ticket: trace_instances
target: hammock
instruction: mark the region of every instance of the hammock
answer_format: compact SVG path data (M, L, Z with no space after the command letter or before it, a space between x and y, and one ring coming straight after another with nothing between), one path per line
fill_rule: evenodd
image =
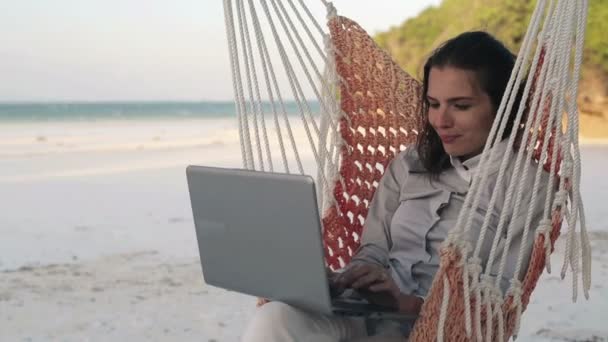
M551 271L550 257L564 218L567 223L565 260L561 271L562 279L569 268L572 273L572 298L577 301L580 277L585 298L590 288L590 249L580 191L580 156L578 142L578 119L576 103L588 1L538 0L504 96L457 223L442 245L440 266L409 339L413 341L448 340L504 341L517 334L520 320L543 269ZM305 173L303 155L310 152L315 162L327 265L334 269L345 266L357 248L370 201L386 167L397 154L415 141L423 119L420 114L422 85L406 73L354 22L338 15L331 3L321 0L327 10L329 33L325 32L303 0L262 0L255 2L223 0L243 163L246 169ZM471 226L472 214L478 206L481 190L488 179L487 164L496 158L491 147L502 136L518 92L523 86L523 97L515 119L514 129L508 139L509 147L518 146L513 159L508 152L503 158L497 182L502 182L507 164L516 163L504 202L514 208L514 216L527 217L524 238L535 240L529 265L522 265L523 247L509 290L504 294L480 263L479 246L469 246L464 239ZM501 259L498 280L503 272L508 248L500 255L496 251L501 232L506 232L508 247L512 236L505 212L500 218L488 263ZM531 227L532 211L540 191L547 192L543 218L538 227ZM535 176L531 203L522 203L524 175ZM483 242L492 210L488 210L478 238ZM541 187L540 176L543 171L549 172L549 187ZM528 270L522 282L516 278L522 266ZM275 72L275 64L283 67L283 79ZM289 90L292 101L286 101L282 90ZM494 208L496 196L491 196L489 208ZM307 142L310 148L303 153L302 142Z

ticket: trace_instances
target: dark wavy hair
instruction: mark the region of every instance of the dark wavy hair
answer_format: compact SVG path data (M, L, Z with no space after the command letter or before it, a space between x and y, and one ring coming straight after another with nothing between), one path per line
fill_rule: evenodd
M497 111L509 80L516 58L505 45L488 33L481 31L463 33L447 41L434 51L425 63L423 71L423 94L422 105L423 125L417 138L416 148L420 159L426 170L433 176L437 176L443 171L451 167L448 155L444 149L440 138L429 122L428 117L429 104L427 96L431 68L448 66L473 72L479 85L483 91L489 95L494 113ZM509 117L506 129L502 138L508 137L513 127L514 115L520 102L516 100L513 113Z

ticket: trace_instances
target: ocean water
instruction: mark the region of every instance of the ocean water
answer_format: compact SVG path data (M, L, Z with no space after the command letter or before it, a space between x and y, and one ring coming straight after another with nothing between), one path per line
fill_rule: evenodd
M86 121L123 120L156 119L198 119L234 117L236 112L234 102L224 102L79 102L71 103L67 102L47 103L0 103L0 122L38 122L61 121ZM290 116L300 112L295 101L285 102L286 111ZM262 112L271 116L272 110L271 104L265 101L262 105ZM312 102L310 106L312 112L316 114L319 110L318 103Z

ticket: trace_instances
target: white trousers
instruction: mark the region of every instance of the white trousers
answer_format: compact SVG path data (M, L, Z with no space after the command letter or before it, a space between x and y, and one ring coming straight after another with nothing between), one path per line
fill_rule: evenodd
M394 341L406 341L402 334L398 323L390 321L384 321L376 327L376 335L370 337L367 333L366 324L363 318L328 316L304 311L280 302L270 302L258 308L245 330L242 337L242 342L338 342L347 341L351 342Z

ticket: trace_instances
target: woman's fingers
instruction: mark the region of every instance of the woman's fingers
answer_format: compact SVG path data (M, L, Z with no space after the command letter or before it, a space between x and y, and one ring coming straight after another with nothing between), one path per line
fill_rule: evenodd
M357 289L366 288L373 284L386 281L387 277L385 272L376 270L368 273L354 281L351 286L352 288Z
M391 291L392 289L392 284L388 281L383 281L385 282L381 282L374 284L372 284L368 289L373 292L380 292Z
M339 275L334 281L341 286L346 288L351 287L354 282L358 279L366 275L373 270L372 265L364 264L360 265L356 265L348 269L344 272Z
M371 286L382 283L387 283L382 288L390 289L392 284L392 280L390 276L383 267L372 264L359 264L351 267L334 279L336 285L343 288L366 289Z
M376 274L369 274L356 280L351 286L354 289L363 289L367 288L371 285L379 282L382 281L378 275Z
M388 283L387 285L391 285L391 280L392 282L391 276L387 273L385 269L381 268L376 268L365 275L356 280L352 285L353 288L358 289L368 288L373 285L377 284Z
M328 269L326 272L327 278L330 283L331 284L335 283L335 282L338 278L339 277L339 273L334 272Z

